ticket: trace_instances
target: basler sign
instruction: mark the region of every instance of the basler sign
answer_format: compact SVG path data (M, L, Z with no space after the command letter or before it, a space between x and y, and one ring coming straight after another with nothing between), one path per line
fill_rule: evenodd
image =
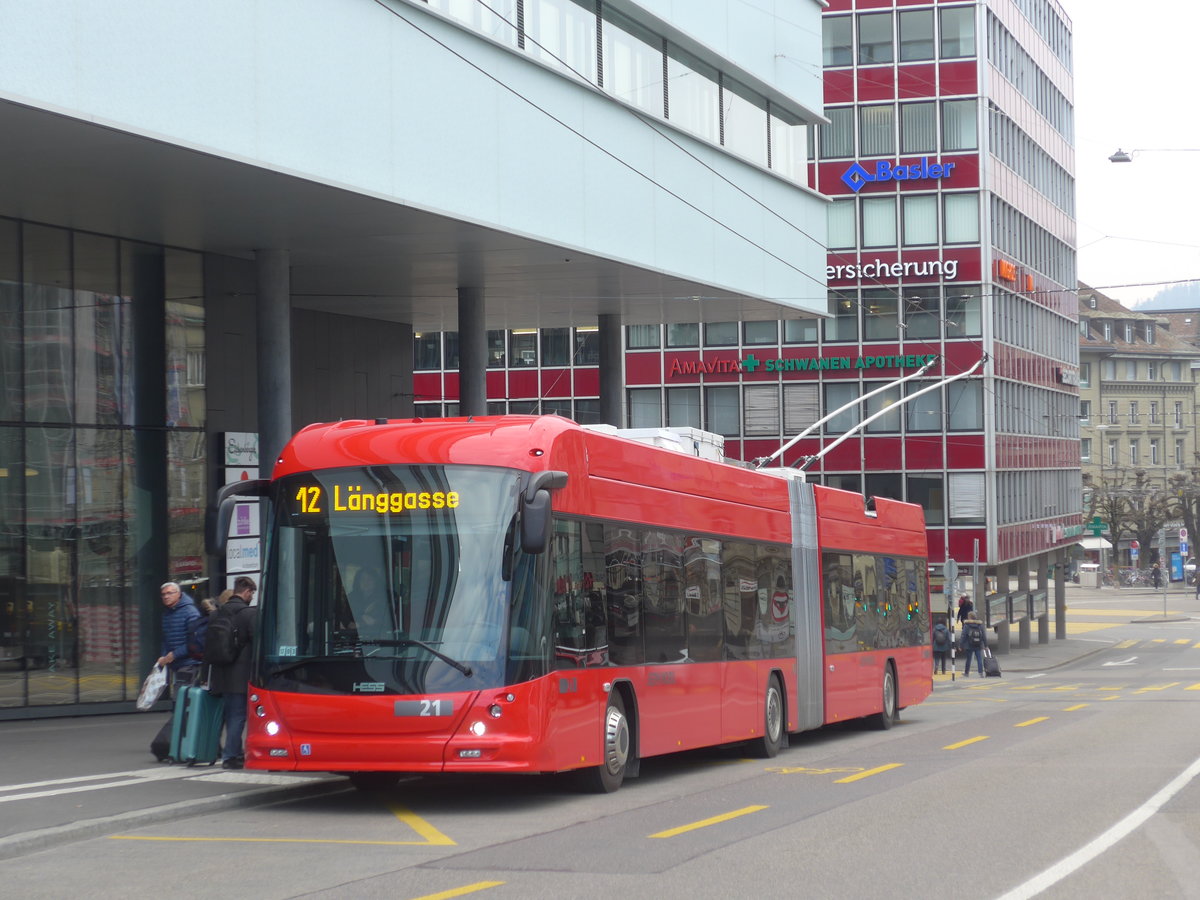
M879 160L874 163L873 169L868 169L858 162L854 162L841 176L841 180L855 193L859 192L866 184L893 181L907 181L948 178L956 164L952 162L942 163L930 163L928 157L922 157L918 163L909 165L896 164L887 160Z

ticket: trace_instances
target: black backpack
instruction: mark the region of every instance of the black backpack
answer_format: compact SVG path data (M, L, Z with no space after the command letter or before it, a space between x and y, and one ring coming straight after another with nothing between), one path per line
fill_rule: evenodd
M983 644L983 638L982 627L975 622L967 626L967 643L970 648L980 648Z
M948 629L943 625L940 624L934 627L933 638L933 647L935 650L942 651L948 650L950 646L950 637Z
M235 614L222 607L212 616L207 628L204 656L205 662L216 665L229 665L236 661L244 642L234 618Z

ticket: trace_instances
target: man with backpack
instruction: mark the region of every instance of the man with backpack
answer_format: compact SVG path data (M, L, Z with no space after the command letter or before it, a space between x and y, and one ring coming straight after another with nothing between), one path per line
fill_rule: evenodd
M965 657L965 664L964 677L969 677L972 655L977 659L979 676L984 676L983 652L987 645L986 631L974 612L969 612L966 617L960 641Z
M945 675L947 658L950 652L952 643L950 632L945 622L939 620L934 626L932 635L933 669L934 674L938 674L940 665L940 673Z
M240 769L244 766L243 735L246 722L248 686L256 621L256 609L250 605L256 590L255 582L247 576L240 576L234 581L233 596L211 616L206 635L205 660L211 667L209 691L224 698L225 732L222 767L226 769Z

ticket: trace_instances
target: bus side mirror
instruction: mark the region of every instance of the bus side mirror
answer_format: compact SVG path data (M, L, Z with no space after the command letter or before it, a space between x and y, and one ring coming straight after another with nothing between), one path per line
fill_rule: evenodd
M560 489L567 485L568 473L560 471L543 471L534 474L522 493L521 546L526 553L535 554L543 552L548 544L551 524L551 516L550 491Z
M221 487L218 491L213 505L206 510L206 546L210 555L224 555L228 534L230 521L238 497L263 497L267 495L270 482L268 478L234 482Z

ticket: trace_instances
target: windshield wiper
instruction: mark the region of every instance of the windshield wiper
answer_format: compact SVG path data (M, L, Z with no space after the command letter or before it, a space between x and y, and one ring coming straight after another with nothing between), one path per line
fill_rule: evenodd
M456 660L427 643L416 639L406 638L399 638L395 639L362 639L361 644L382 647L400 648L414 646L425 650L462 673L467 677L472 677L473 671L470 666Z

